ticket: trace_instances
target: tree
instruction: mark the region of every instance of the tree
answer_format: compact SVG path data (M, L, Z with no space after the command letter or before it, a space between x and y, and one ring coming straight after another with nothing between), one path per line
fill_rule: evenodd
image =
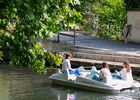
M132 8L140 8L140 0L124 0L126 4L127 9Z
M86 9L85 14L84 12L85 16L82 24L83 28L83 29L92 34L95 36L104 37L104 38L117 39L121 39L121 36L122 30L126 22L126 12L124 0L95 0L94 2L90 3L89 7L87 7L91 9Z
M8 56L10 59L10 64L23 65L28 66L34 70L35 72L40 73L45 70L45 62L44 49L43 49L41 44L38 40L39 37L47 39L48 37L54 33L58 33L60 30L73 28L75 24L75 20L78 20L82 18L81 14L74 9L75 8L71 9L70 4L73 5L77 4L77 1L73 0L1 0L0 3L0 48L3 53L4 56Z

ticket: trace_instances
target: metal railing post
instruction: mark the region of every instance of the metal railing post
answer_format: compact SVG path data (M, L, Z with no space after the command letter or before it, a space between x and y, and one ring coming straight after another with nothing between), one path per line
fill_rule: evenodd
M58 32L57 38L57 42L60 42L60 34Z
M74 46L76 43L76 31L74 27Z

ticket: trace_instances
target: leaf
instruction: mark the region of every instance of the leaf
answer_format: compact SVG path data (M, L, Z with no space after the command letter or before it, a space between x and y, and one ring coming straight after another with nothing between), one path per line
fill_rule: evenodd
M15 0L19 7L20 6L21 6L23 2L23 0Z

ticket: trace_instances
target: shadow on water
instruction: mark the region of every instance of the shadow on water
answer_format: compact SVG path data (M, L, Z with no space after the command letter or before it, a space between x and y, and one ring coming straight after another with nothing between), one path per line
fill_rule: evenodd
M140 100L140 91L138 90L127 90L123 91L119 94L118 95L102 94L95 92L81 90L68 88L66 87L62 87L54 85L51 85L51 83L49 79L47 78L53 73L52 71L48 71L47 75L40 75L42 76L37 75L30 71L25 68L17 68L15 69L7 67L1 67L1 64L0 66L0 100Z

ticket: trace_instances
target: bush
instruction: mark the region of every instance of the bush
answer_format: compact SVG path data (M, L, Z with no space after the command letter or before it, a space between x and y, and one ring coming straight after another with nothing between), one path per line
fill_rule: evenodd
M52 66L58 68L61 66L62 62L62 55L60 55L56 53L47 52L46 54L45 52L45 56L46 66Z
M93 36L97 36L105 38L113 39L117 40L121 40L122 38L121 34L125 24L126 24L127 18L126 10L124 0L104 0L100 1L96 0L98 1L93 2L91 6L91 3L88 8L84 14L84 19L82 23L83 28L87 33L91 33Z
M3 54L2 50L1 52L0 50L0 60L2 60Z
M75 6L75 1L71 0L3 0L1 1L0 2L0 38L0 52L0 59L2 56L2 51L4 56L4 57L8 57L10 60L10 64L17 65L24 65L31 68L34 72L36 72L40 74L45 70L46 70L45 63L45 57L44 49L41 44L38 40L38 38L48 39L53 33L59 33L59 31L66 29L70 29L74 27L75 25L75 20L81 19L81 14L74 9L71 9L70 4ZM51 63L50 65L54 65L59 66L60 61L51 55L51 60L47 61ZM57 62L54 61L56 60Z

